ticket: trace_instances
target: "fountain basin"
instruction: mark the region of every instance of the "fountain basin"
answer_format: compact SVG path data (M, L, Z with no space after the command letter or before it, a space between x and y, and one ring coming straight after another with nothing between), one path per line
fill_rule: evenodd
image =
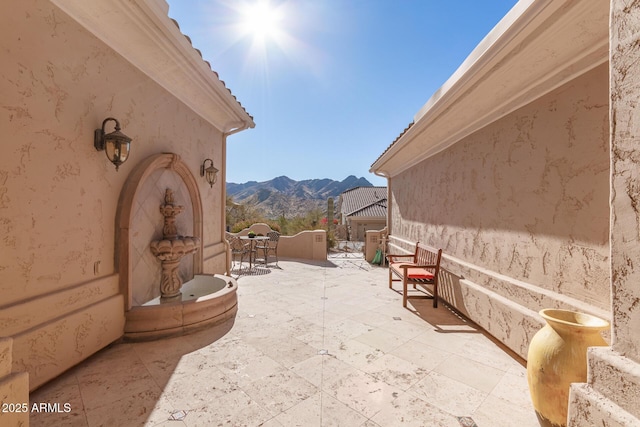
M179 236L173 239L165 239L151 242L150 249L155 256L162 260L168 259L169 260L179 259L197 250L200 243L200 239L195 237L187 236Z
M237 282L232 277L216 274L214 275L195 275L193 279L183 284L181 290L182 296L165 303L159 296L141 306L132 307L126 314L126 320L124 334L124 339L130 341L137 341L150 340L180 335L218 324L235 317L237 310Z

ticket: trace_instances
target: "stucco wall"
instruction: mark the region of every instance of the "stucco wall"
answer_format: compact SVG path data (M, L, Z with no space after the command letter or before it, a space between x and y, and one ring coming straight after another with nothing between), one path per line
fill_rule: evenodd
M640 96L640 71L637 65L640 60L640 35L637 30L640 25L640 3L620 0L612 0L611 5L610 43L611 47L610 64L611 132L611 242L612 344L610 348L600 347L590 349L588 354L589 372L587 384L573 384L571 389L568 422L569 427L596 425L616 427L640 426L640 363L640 314L638 310L640 270L637 265L640 254L640 209L637 202L640 198L640 158L638 154L638 141L640 133L640 118L637 107Z
M0 337L0 401L3 404L20 403L28 403L29 399L28 378L28 374L24 372L16 373L12 373L12 363L13 343L11 338L6 338ZM6 407L5 410L0 411L0 425L7 426L29 426L29 412L8 411Z
M139 162L155 153L176 152L199 179L199 165L209 156L219 169L223 162L221 133L99 41L46 0L26 0L19 2L0 2L0 48L4 54L0 66L0 129L3 153L0 159L0 332L14 338L13 368L30 372L31 389L83 359L121 335L124 321L124 303L119 289L114 247L115 219L119 195L127 177ZM204 273L224 272L225 256L221 232L221 180L211 189L204 179L198 181L205 213L203 227ZM117 172L104 154L93 148L93 131L110 115L120 121L123 132L133 139L130 158Z
M277 252L278 258L306 259L315 260L327 260L327 234L325 230L305 230L293 236L287 236L281 235L277 247ZM267 235L272 230L267 224L261 223L257 223L240 231L235 235L246 236L251 230L257 234Z
M574 306L601 314L609 309L609 174L608 65L603 65L510 114L392 179L392 235L443 249L445 269L454 274L443 281L443 294L464 312L524 357L530 335L538 328L535 312L547 306Z
M386 218L379 219L381 218L363 217L365 218L357 217L352 217L347 221L349 221L350 231L350 240L356 241L360 241L365 242L366 232L370 230L380 230L386 226Z
M615 337L612 348L640 363L640 311L636 308L640 297L638 285L640 274L636 261L640 258L640 207L637 202L640 198L640 159L638 155L640 132L640 115L638 111L638 101L640 97L640 72L637 66L640 59L639 43L640 5L636 1L632 7L621 1L615 0L612 6L612 19L611 42L612 46L611 71L611 114L616 120L612 129L612 229L611 240L612 254L613 304Z

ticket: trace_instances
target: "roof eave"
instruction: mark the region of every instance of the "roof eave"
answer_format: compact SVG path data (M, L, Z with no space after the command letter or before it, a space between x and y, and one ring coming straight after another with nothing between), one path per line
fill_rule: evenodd
M165 0L94 0L88 1L66 0L50 0L57 6L86 29L203 118L223 133L228 133L238 129L254 128L255 124L252 118L193 46L172 19L168 15L168 5Z
M600 0L582 0L578 2L560 2L552 0L521 0L496 26L474 50L458 69L427 102L414 117L414 123L372 164L370 172L390 176L394 176L445 149L471 134L608 60L608 3Z

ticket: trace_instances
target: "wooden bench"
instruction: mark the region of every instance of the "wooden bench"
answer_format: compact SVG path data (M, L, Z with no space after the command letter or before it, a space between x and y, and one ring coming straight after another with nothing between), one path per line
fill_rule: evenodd
M433 298L433 307L437 309L438 293L438 279L442 249L435 249L421 244L417 242L414 254L394 255L388 253L387 257L389 264L389 288L393 289L392 283L400 281L403 283L403 307L407 307L407 298ZM420 295L414 296L408 296L408 284L412 284L415 290L417 285L430 285L434 288L431 294L420 293Z

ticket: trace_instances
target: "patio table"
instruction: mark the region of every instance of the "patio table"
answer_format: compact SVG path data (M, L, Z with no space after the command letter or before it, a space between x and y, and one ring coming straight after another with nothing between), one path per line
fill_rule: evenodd
M254 251L255 242L260 241L267 240L270 238L267 236L256 236L252 237L246 236L240 236L240 239L244 240L248 240L250 244L249 258L250 270L252 267L252 255Z

